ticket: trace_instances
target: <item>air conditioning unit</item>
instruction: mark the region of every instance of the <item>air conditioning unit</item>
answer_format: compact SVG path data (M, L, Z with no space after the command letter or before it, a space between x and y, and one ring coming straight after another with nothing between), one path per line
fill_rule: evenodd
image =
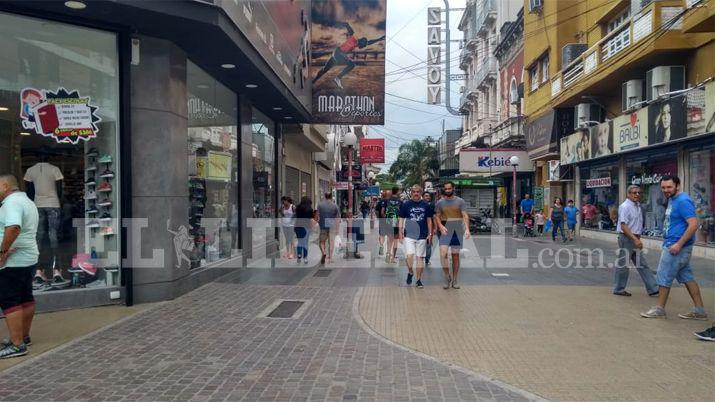
M583 103L584 104L579 104L575 107L574 120L574 125L576 128L583 127L587 127L591 125L595 124L595 122L602 122L604 119L602 107L597 104Z
M645 97L645 91L644 80L638 79L630 80L622 84L622 111L625 112L629 111L644 101Z
M686 78L685 77L685 66L658 66L647 72L646 77L646 100L650 101L655 99L664 94L674 91L685 89Z
M568 65L575 60L588 49L588 45L579 43L566 44L562 49L562 68L564 68Z
M529 12L532 13L540 13L543 9L543 0L529 0Z

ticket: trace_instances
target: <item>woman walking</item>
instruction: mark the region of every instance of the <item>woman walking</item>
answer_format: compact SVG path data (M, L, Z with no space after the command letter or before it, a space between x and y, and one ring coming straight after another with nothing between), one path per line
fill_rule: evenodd
M567 241L566 236L563 225L564 223L564 209L561 197L555 197L553 205L550 212L550 219L552 223L552 240L556 242L557 231L560 230L561 232L562 239L564 243Z
M316 217L316 213L312 207L312 200L308 197L303 197L300 203L295 210L295 219L294 230L298 240L297 245L297 263L300 264L302 260L306 265L308 262L308 247L311 228Z
M295 248L294 244L295 234L295 214L296 208L291 198L286 196L282 197L282 205L280 213L281 215L281 225L285 240L285 252L284 257L291 259L295 257Z

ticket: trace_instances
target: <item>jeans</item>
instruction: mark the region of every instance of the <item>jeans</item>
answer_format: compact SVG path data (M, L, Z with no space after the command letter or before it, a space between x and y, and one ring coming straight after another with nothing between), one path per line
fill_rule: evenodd
M556 241L557 233L560 229L561 235L563 240L566 240L566 235L563 224L563 220L552 220L552 240Z
M628 283L629 273L628 260L632 261L638 272L647 290L648 294L652 294L658 291L658 286L654 275L650 269L645 258L640 250L636 249L632 240L623 234L618 234L618 257L615 266L615 280L614 293L624 291Z
M46 232L49 238L50 248L53 249L58 249L58 235L61 224L60 218L61 214L61 208L42 208L38 208L38 218L37 241L40 246L44 239Z
M308 254L308 246L310 234L309 230L304 227L295 226L294 230L297 238L297 246L296 250L298 259L303 258L307 258Z

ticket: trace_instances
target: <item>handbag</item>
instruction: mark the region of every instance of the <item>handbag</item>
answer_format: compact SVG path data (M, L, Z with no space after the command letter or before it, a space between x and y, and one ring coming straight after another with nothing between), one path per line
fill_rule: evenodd
M549 232L549 229L550 231L552 225L552 221L550 219L546 221L545 226L544 228L545 232Z

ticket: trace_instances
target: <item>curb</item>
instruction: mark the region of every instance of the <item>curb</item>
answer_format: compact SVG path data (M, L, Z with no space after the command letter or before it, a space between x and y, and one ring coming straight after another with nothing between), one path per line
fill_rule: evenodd
M507 383L476 372L472 370L447 361L442 360L399 344L383 336L371 328L363 319L360 313L359 308L360 301L363 293L363 287L360 287L354 296L352 309L353 317L362 329L372 336L389 345L403 351L445 366L480 381L487 382L519 395L531 401L546 402L549 400L530 392L526 391Z

